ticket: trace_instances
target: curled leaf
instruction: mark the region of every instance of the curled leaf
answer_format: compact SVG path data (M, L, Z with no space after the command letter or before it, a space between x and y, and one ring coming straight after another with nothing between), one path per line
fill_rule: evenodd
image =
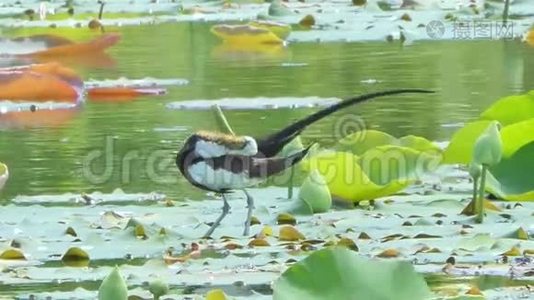
M387 249L378 254L377 257L386 258L393 258L398 257L400 256L400 252L396 249L390 248L391 249Z
M88 253L78 247L70 247L62 257L62 259L61 259L65 265L72 266L77 266L79 267L88 265L90 259Z
M279 240L282 241L294 241L303 240L306 238L299 231L292 226L287 225L282 227L281 227L279 231Z
M0 254L0 259L9 260L26 260L25 256L24 255L20 250L16 249L7 249Z

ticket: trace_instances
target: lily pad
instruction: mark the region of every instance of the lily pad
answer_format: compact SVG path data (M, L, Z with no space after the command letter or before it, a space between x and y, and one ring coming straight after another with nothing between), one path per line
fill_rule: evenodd
M369 299L383 300L388 299L410 300L425 299L430 295L430 291L422 277L415 272L411 264L399 261L391 262L372 260L363 257L348 249L342 248L329 248L317 251L298 263L290 267L274 284L274 292L273 299L277 300L292 299Z
M255 45L270 44L282 44L283 40L281 39L275 34L268 29L263 27L257 27L249 25L215 25L211 28L211 32L221 39L226 43L241 45L251 44Z

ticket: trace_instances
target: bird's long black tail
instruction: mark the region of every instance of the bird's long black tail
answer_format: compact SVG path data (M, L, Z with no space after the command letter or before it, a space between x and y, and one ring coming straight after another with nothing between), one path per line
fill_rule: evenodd
M398 89L396 90L391 90L366 94L345 100L341 102L321 110L302 119L281 130L262 139L258 139L258 152L267 157L275 156L282 148L299 134L303 130L309 125L343 108L370 100L374 98L397 94L410 93L434 93L434 91L419 89Z

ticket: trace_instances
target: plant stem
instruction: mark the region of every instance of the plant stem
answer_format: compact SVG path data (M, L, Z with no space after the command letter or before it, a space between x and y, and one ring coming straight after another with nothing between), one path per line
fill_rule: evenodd
M477 215L475 221L478 223L483 223L484 215L484 198L486 181L487 165L483 164L485 165L482 165L482 172L480 180L479 193L477 201L476 209Z
M472 198L473 204L477 200L478 190L478 185L479 177L473 177L473 193ZM475 204L472 205L474 205L473 210L475 210L476 209Z
M226 118L219 105L215 104L213 107L218 125L222 128L222 130L229 134L234 135L236 135L235 134L228 122Z
M294 169L293 165L290 169L290 173L288 189L288 199L292 199L293 197L293 185L294 173Z
M509 14L509 10L510 0L505 0L503 15L503 23L506 24L508 19Z

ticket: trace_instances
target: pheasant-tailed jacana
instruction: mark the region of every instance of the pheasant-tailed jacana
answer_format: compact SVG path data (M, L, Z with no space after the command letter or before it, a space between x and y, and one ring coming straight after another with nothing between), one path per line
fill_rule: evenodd
M187 180L193 185L201 189L222 194L224 203L222 213L203 237L209 237L227 214L230 208L225 195L233 190L242 189L256 185L271 176L281 172L297 163L305 157L310 147L287 157L275 157L285 145L289 143L309 125L343 108L378 97L406 93L433 93L433 91L418 89L398 89L367 94L348 99L318 111L266 137L260 138L255 138L248 136L236 136L213 132L200 131L187 138L184 145L177 155L176 160L176 165ZM248 235L253 207L253 198L247 193L248 212L245 226L244 235Z

